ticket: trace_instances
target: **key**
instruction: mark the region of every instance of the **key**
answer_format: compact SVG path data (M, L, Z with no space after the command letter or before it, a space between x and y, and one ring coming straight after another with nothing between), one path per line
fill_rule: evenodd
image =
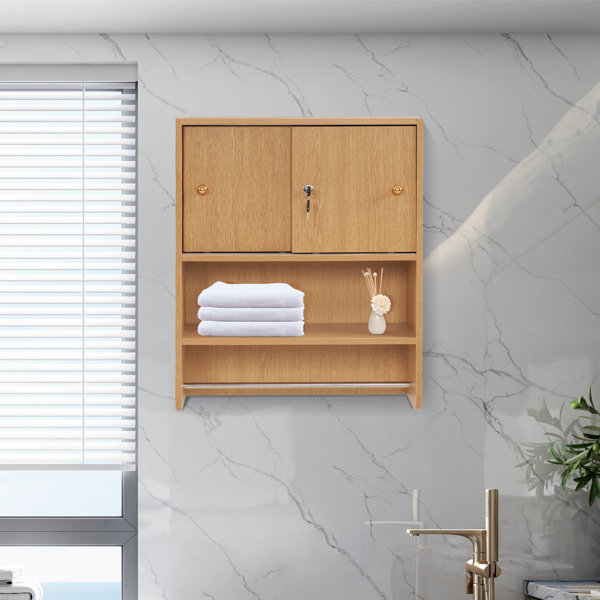
M307 199L306 210L306 218L308 222L310 210L310 199L314 188L312 185L308 184L303 187L303 191Z

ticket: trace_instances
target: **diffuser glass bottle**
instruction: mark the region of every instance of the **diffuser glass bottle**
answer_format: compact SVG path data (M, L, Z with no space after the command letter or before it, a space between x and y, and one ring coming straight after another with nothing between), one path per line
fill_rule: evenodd
M377 272L373 272L368 267L363 273L371 301L371 314L368 323L368 329L371 334L380 335L384 333L386 329L386 325L385 314L391 309L391 302L388 296L382 294L383 273L384 269L382 267L379 279L379 293L377 289Z

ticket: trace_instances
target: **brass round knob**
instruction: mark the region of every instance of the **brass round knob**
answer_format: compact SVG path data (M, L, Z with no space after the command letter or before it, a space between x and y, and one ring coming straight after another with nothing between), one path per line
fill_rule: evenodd
M205 185L199 185L197 188L197 193L200 195L205 195L208 191L208 187Z
M394 185L392 189L393 194L398 195L399 195L403 192L403 188L399 185Z

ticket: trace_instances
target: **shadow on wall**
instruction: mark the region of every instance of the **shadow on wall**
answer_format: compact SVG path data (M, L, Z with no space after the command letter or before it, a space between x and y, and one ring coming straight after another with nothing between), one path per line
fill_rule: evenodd
M508 265L521 260L538 246L544 244L571 221L579 217L587 220L592 227L600 233L600 224L588 213L600 200L600 171L598 167L598 149L600 145L600 82L578 102L572 106L540 143L535 142L530 134L530 141L536 148L505 176L493 190L488 193L456 232L431 252L425 261L429 268L436 267L436 273L443 273L464 258L457 250L461 242L474 249L483 250L489 257L494 274Z
M442 348L460 348L458 355L467 356L460 368L472 369L473 380L448 383L460 395L497 410L488 419L492 428L502 435L512 426L529 442L537 439L547 448L541 426L525 414L528 400L537 407L547 397L553 409L576 397L592 381L597 380L600 361L600 287L600 170L597 163L600 144L600 83L573 105L540 142L535 141L528 121L529 139L536 148L506 175L451 236L433 249L424 262L425 283L444 292L435 294L435 318L440 324L441 349L430 353L431 358L454 358ZM502 576L498 585L516 591L525 575L539 579L565 579L597 577L600 570L600 517L597 507L587 507L587 493L567 494L554 485L547 489L543 473L531 469L526 444L515 444L512 450L526 459L519 465L527 477L528 495L502 494L500 516ZM510 445L488 431L483 442L486 476L502 492L502 480L519 473L510 457ZM485 323L485 339L464 339L471 323ZM447 544L433 550L433 559L448 563L448 555L442 557ZM502 418L502 424L495 426L491 419ZM457 376L448 370L448 381Z
M600 331L598 324L600 292L589 273L599 273L600 257L600 171L598 167L598 149L600 145L600 83L568 110L541 142L534 141L528 121L529 138L535 149L507 174L450 236L431 251L424 261L424 277L427 285L443 291L443 302L438 301L436 317L440 323L455 323L448 341L461 347L462 332L471 330L469 323L486 322L488 340L502 338L501 326L505 326L518 340L520 354L527 359L546 364L577 353L586 361ZM505 359L526 385L538 383L528 380L509 356ZM596 376L596 362L585 385ZM588 327L590 316L595 318L594 327ZM585 318L577 318L580 310ZM585 244L586 239L597 242ZM582 386L578 381L577 394Z
M561 476L566 470L563 465L557 464L550 448L550 443L562 454L566 443L586 442L582 427L591 424L590 420L572 413L568 405L555 416L551 413L545 400L539 409L528 409L528 415L545 428L545 439L524 444L525 460L519 466L525 469L525 481L530 491L535 492L536 508L535 530L530 531L529 540L534 556L567 564L572 563L575 577L586 578L597 576L600 571L600 516L597 504L589 506L589 484L577 491L571 478L565 481L565 486L561 486ZM596 427L599 420L595 419Z

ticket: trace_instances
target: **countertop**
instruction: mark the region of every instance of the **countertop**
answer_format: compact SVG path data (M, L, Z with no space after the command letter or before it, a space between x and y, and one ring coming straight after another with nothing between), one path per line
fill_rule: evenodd
M600 581L596 580L589 580L585 581L528 581L525 585L525 593L535 599L546 600L581 600L591 598L600 598ZM592 595L590 590L597 590L598 594Z

